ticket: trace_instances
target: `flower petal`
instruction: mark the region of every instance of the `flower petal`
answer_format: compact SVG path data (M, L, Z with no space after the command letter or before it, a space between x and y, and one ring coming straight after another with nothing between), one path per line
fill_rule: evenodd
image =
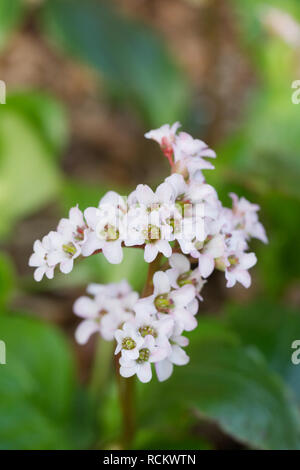
M161 382L166 380L172 375L173 369L173 364L167 359L164 360L159 362L155 364L156 373L159 381Z
M166 273L161 271L159 271L154 274L153 279L154 289L155 295L163 294L169 292L171 287L169 279Z
M83 320L77 328L75 333L75 337L76 341L80 344L85 344L89 339L91 335L97 331L99 331L99 325L93 321L89 320Z

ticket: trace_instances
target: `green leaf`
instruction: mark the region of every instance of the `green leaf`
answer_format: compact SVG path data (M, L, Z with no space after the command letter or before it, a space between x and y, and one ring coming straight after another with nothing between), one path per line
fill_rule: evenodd
M147 420L151 421L157 410L162 424L170 422L177 426L181 423L185 414L188 410L198 417L216 422L222 430L241 442L251 447L269 449L295 449L300 448L300 421L299 412L289 393L279 376L270 371L262 355L255 348L249 349L239 346L231 341L211 338L204 340L200 338L198 342L191 340L191 344L188 350L191 360L189 364L183 367L175 367L173 375L169 380L161 384L151 383L140 387L140 398L142 402L140 414L141 423L147 426ZM202 329L200 323L197 329Z
M49 95L48 94L35 91L25 91L27 92L18 91L7 96L6 104L6 108L10 108L22 114L25 118L29 120L48 147L53 157L60 157L62 151L68 142L69 132L66 112L62 104Z
M228 313L228 322L231 327L239 336L246 346L253 345L257 347L265 357L269 366L280 375L284 380L293 390L299 403L300 401L300 371L299 366L292 364L291 357L293 350L291 347L292 343L295 339L300 339L300 318L299 311L294 311L283 306L266 301L258 301L249 305L237 306L232 306L227 309Z
M108 184L110 183L99 180L99 184L95 185L88 184L83 182L72 179L66 179L62 188L62 193L63 211L68 212L70 208L75 206L78 204L81 210L84 210L88 207L93 206L97 207L101 198L105 195L105 193L111 190L117 191L121 195L126 195L131 191L126 187L116 187L115 183Z
M82 448L90 445L93 435L92 426L87 404L87 397L80 398L74 372L75 366L69 349L63 337L56 329L29 318L13 314L0 316L0 338L6 345L6 365L0 366L0 449L59 449Z
M9 256L4 253L0 252L0 313L3 313L3 309L7 306L8 301L10 298L14 288L15 284L15 274L13 265L12 261Z
M0 50L3 48L6 42L9 38L13 31L19 24L22 18L24 10L23 0L1 0L0 5Z
M60 174L55 164L43 139L29 121L21 114L3 105L0 109L0 208L1 212L0 235L7 234L17 219L25 216L35 211L49 202L56 196L60 185Z
M146 120L148 124L155 126L185 117L188 97L187 85L181 73L173 62L160 39L147 26L130 20L122 16L105 2L101 2L93 0L52 0L45 2L43 10L43 24L47 34L53 38L57 44L70 54L98 70L104 78L112 93L117 97L128 102L136 107Z

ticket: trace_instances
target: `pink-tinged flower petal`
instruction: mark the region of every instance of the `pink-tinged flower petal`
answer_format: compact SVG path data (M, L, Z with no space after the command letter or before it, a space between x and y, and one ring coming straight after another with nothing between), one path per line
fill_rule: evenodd
M111 205L117 207L119 204L121 200L121 197L117 192L113 191L108 191L102 198L99 203L99 206L103 204L106 204Z
M63 218L65 219L61 219L58 225L57 230L60 233L66 237L70 238L71 241L73 234L73 228L71 222L67 219Z
M180 316L178 314L178 320L180 317L180 322L181 322L183 326L186 331L190 331L194 330L197 326L197 321L195 317L189 311L185 310L184 311Z
M34 278L36 282L40 282L42 279L45 273L45 267L37 267L39 268L35 269L34 274Z
M34 252L38 253L37 254L42 256L44 252L44 249L42 244L40 240L36 240L34 243L33 248Z
M144 260L149 263L151 263L156 257L158 253L158 248L157 250L156 244L152 243L147 243L149 244L146 244L144 252Z
M170 360L173 361L171 362L177 365L186 365L189 361L190 360L188 355L186 353L181 347L177 345L173 345L172 348L172 352L170 356Z
M128 358L124 358L123 352L122 350L122 354L119 360L120 367L121 366L128 368L135 368L136 366L136 361L130 360Z
M167 359L164 360L159 362L155 364L156 373L159 381L161 382L166 380L172 375L173 369L173 364Z
M197 298L196 298L192 300L187 306L188 311L193 315L196 315L198 311L199 306Z
M52 252L48 254L47 261L47 262L49 265L50 266L54 266L59 263L61 262L63 256L61 252L59 251L52 251Z
M48 267L50 268L46 268L46 272L45 273L47 278L49 279L53 279L54 275L54 268L52 267Z
M216 152L211 149L207 148L207 149L201 151L201 156L203 157L216 158Z
M229 288L233 287L236 283L236 279L235 274L232 274L234 273L227 270L226 272L225 270L225 277L227 281L226 287Z
M161 333L167 337L169 337L173 329L174 325L174 320L171 318L165 318L167 319L162 319L160 322L159 328Z
M57 233L59 232L51 231L49 234L49 238L51 245L52 248L56 249L60 249L62 245L63 241L61 234Z
M178 288L177 281L179 274L177 269L173 268L168 270L167 269L166 273L168 276L170 283L173 288Z
M172 249L168 241L166 240L158 240L156 243L156 245L158 249L165 257L169 258L172 254Z
M166 273L161 271L159 271L154 274L153 279L153 280L155 295L159 295L161 294L168 293L170 290L170 282L168 277Z
M205 248L205 255L209 255L213 258L218 258L224 255L225 247L225 243L223 237L220 235L213 237L211 241L208 242Z
M121 366L120 369L120 374L121 376L126 378L131 377L136 374L136 367L127 367Z
M92 232L88 233L87 238L83 245L82 246L81 251L82 249L82 255L86 257L92 255L96 250L101 249L103 248L104 242L103 241L98 239L95 232Z
M84 296L82 296L76 300L73 306L73 310L76 315L80 317L85 318L92 319L97 317L98 311L98 307L95 301L94 301L88 297Z
M173 338L174 342L180 346L183 347L185 347L189 345L189 339L183 336L177 336Z
M73 259L67 259L69 260L65 260L60 263L60 268L61 272L65 274L69 274L72 271L74 263Z
M239 268L241 269L245 269L245 270L249 269L255 265L257 261L257 258L255 254L253 253L246 253L244 254L243 254L239 261Z
M164 182L158 186L155 193L157 197L160 202L168 204L171 203L172 200L174 200L174 192L172 186L168 183Z
M123 252L121 244L121 240L117 240L115 241L105 242L102 251L103 249L103 254L106 258L111 264L119 264L122 262L123 258Z
M32 267L36 267L40 266L41 262L40 257L37 253L34 253L30 256L29 261L29 266Z
M186 306L191 302L194 300L196 293L195 287L193 285L189 284L182 287L176 290L171 293L172 299L174 300L176 307L182 307Z
M78 326L75 333L75 337L76 341L80 344L85 344L89 339L91 335L97 331L99 331L99 325L93 321L89 320L85 320Z
M125 360L134 360L138 359L139 355L139 350L136 348L131 350L126 350L124 349L122 353Z
M149 186L141 184L139 184L136 189L136 196L139 203L146 206L150 206L151 204L155 202L156 199L154 194L152 190Z
M214 269L214 259L210 256L205 254L201 254L199 257L199 269L200 273L203 278L208 278L206 277L210 276Z
M84 225L84 221L82 211L77 207L79 206L74 206L76 207L71 208L69 212L69 217L72 222L75 225L80 226Z
M88 227L92 228L90 229L95 229L97 225L100 213L99 209L92 207L88 207L84 212L84 216L86 220Z
M158 346L153 346L151 350L151 354L149 360L150 363L155 363L160 361L166 358L170 352L169 342L165 342L165 344L162 343Z
M190 270L190 263L187 257L181 254L177 253L175 253L170 257L169 262L170 266L178 270L180 274L183 273L184 273Z
M147 383L151 380L152 376L152 372L150 363L146 363L137 368L137 372L136 373L139 379L142 383Z
M152 295L151 296L144 298L139 299L138 301L133 308L137 315L144 314L148 314L152 315L156 313L156 309L153 303L155 297L156 296Z
M265 229L262 224L258 222L255 227L255 228L251 234L254 237L260 240L264 243L267 244L268 242L268 237L267 237Z
M236 280L239 282L246 288L249 288L251 285L251 277L247 270L237 270L236 274L235 272Z
M182 175L177 173L175 173L165 179L165 182L170 183L173 189L174 195L176 197L183 194L187 191L187 187L188 187Z

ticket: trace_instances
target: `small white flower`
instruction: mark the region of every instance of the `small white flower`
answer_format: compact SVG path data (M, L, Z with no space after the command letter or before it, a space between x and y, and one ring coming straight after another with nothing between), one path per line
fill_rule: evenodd
M171 285L167 274L161 271L155 273L153 277L154 291L153 295L139 300L139 303L144 305L144 311L149 311L151 314L155 308L159 318L164 318L166 315L174 320L175 324L188 331L192 330L197 326L197 322L194 316L196 312L194 310L194 304L191 311L188 307L195 300L196 292L194 285L186 285L178 289L171 290Z
M180 253L175 253L170 257L169 262L171 268L166 271L170 281L171 286L175 289L190 284L196 287L197 294L198 298L202 299L199 295L206 281L203 280L198 269L191 270L191 264L188 258Z
M158 253L162 253L165 257L170 257L172 253L172 249L169 242L173 240L173 230L169 222L170 215L175 201L173 187L168 183L162 183L154 193L148 185L138 185L135 191L130 198L130 202L137 205L139 208L142 207L142 211L136 212L138 219L138 223L133 224L136 228L136 235L132 237L134 243L137 239L137 244L141 244L141 239L145 243L144 260L149 263L155 259ZM133 213L129 209L129 214L131 217ZM126 241L126 245L133 243Z
M115 351L115 355L122 351L124 358L130 360L136 360L139 356L139 352L141 347L144 343L144 337L140 335L136 327L135 321L131 322L128 322L123 325L122 329L118 329L115 333L115 337L117 344Z
M120 375L124 377L130 377L136 374L141 382L146 383L150 381L152 377L151 363L161 360L161 356L162 350L156 347L155 340L153 336L146 336L142 345L139 350L139 355L136 360L128 359L127 355L123 351L120 359Z
M174 145L176 138L176 133L179 127L181 126L179 122L175 122L172 126L166 124L155 130L152 130L146 133L145 136L146 138L151 139L157 142L160 146L164 154L168 159L171 165L173 164L172 158L173 156L173 151Z
M234 218L236 229L243 230L247 237L251 237L256 238L260 240L265 243L268 243L268 241L265 230L262 224L259 222L257 213L260 208L257 204L253 204L248 201L243 197L239 199L237 195L233 193L230 193L233 203L233 207L232 211Z
M98 332L106 340L112 340L114 336L115 330L119 327L121 320L119 312L117 309L117 303L111 299L107 299L103 294L94 299L87 297L80 297L75 303L73 309L75 314L85 319L78 327L75 333L75 338L79 344L85 344L93 333Z
M138 301L134 308L136 314L135 321L135 326L140 335L143 337L150 335L154 337L156 346L164 350L165 350L165 356L169 355L170 349L169 337L171 336L174 326L174 322L172 318L165 318L157 319L157 315L150 312L144 310L144 305Z
M222 257L224 255L226 247L225 243L224 236L220 234L213 236L209 236L207 240L199 251L194 251L190 254L195 258L198 258L199 267L199 271L202 277L206 278L211 275L215 267L215 259Z
M68 233L68 237L75 240L75 242L79 245L83 244L86 238L88 228L85 222L82 211L77 206L70 209L69 214L69 218L64 218L60 220L57 230L60 233L64 234Z
M65 231L61 228L61 232L55 232L53 231L49 233L49 237L51 249L48 255L48 260L49 264L53 266L59 264L62 273L67 274L71 272L73 268L74 261L81 253L81 249L77 242L73 238L69 230L69 227L65 227Z
M176 122L172 125L166 124L157 129L149 131L145 135L146 138L151 139L155 141L161 146L168 144L168 145L172 145L175 140L175 136L178 129L181 126L179 122Z
M51 248L50 243L49 236L44 236L42 241L36 240L33 247L34 253L30 257L29 262L29 266L36 268L34 272L34 278L37 282L41 281L45 274L48 279L52 279L54 275L54 266L50 266L48 262L48 255Z
M240 282L245 288L249 288L251 284L251 277L247 270L256 265L257 259L254 253L235 253L228 256L228 260L230 264L226 269L225 274L227 281L227 287L232 287L237 283L235 282Z
M185 132L180 132L176 139L175 143L173 146L174 154L174 158L175 162L179 162L185 165L189 173L191 179L195 177L199 172L202 176L202 170L207 169L214 169L214 167L211 163L206 161L203 157L215 158L216 156L215 152L208 147L204 142L198 139L193 139L192 136Z
M123 258L122 243L122 236L123 228L122 221L123 213L114 205L108 205L106 204L97 209L91 207L85 210L84 214L90 229L85 242L82 247L82 252L84 256L89 256L98 250L102 250L103 254L110 263L115 264L120 264Z
M138 298L138 294L131 289L126 280L119 283L114 283L106 285L92 284L88 286L87 291L93 298L85 296L78 298L74 305L74 313L80 317L85 319L79 326L75 334L77 341L81 344L85 344L93 332L98 332L105 340L109 341L113 339L116 331L123 323L133 320L134 316L133 312L133 308Z

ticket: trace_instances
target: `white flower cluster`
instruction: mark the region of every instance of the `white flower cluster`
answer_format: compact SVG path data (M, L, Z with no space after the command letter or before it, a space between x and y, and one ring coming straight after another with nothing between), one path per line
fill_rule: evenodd
M134 316L133 308L139 297L138 293L133 292L127 281L125 280L119 283L113 283L105 285L95 284L90 284L87 288L87 292L88 296L83 296L77 299L73 308L75 314L84 319L78 327L75 333L75 338L79 344L85 344L93 333L98 332L105 340L110 341L114 339L115 332L124 322L132 320Z
M72 271L74 259L80 256L86 257L101 252L111 264L121 263L123 256L123 247L137 247L143 249L145 262L152 263L159 254L169 259L163 270L159 267L153 278L154 293L149 297L138 299L138 294L133 292L125 280L121 284L89 285L88 290L89 297L82 297L75 303L74 312L84 318L76 333L77 340L84 344L91 334L98 331L104 339L111 340L115 337L117 341L117 352L120 356L120 373L127 377L136 373L141 381L146 382L151 379L151 365L154 361L159 380L164 380L172 374L173 364L184 365L189 359L182 348L189 342L181 333L195 329L197 323L195 317L204 280L216 269L224 272L228 287L232 287L238 282L248 288L252 282L248 271L256 262L256 255L248 251L248 242L253 237L267 243L265 231L258 219L258 206L232 194L232 209L224 208L214 188L205 181L202 170L215 168L205 157L216 157L215 153L203 142L184 132L178 132L179 123L148 132L145 137L156 140L171 164L172 172L154 192L149 186L141 184L126 198L110 190L100 201L98 207L89 207L82 213L78 207L71 208L68 219L61 219L56 231L52 231L40 241L36 241L28 264L36 268L34 274L35 280L39 281L45 276L52 279L56 265L64 274Z

